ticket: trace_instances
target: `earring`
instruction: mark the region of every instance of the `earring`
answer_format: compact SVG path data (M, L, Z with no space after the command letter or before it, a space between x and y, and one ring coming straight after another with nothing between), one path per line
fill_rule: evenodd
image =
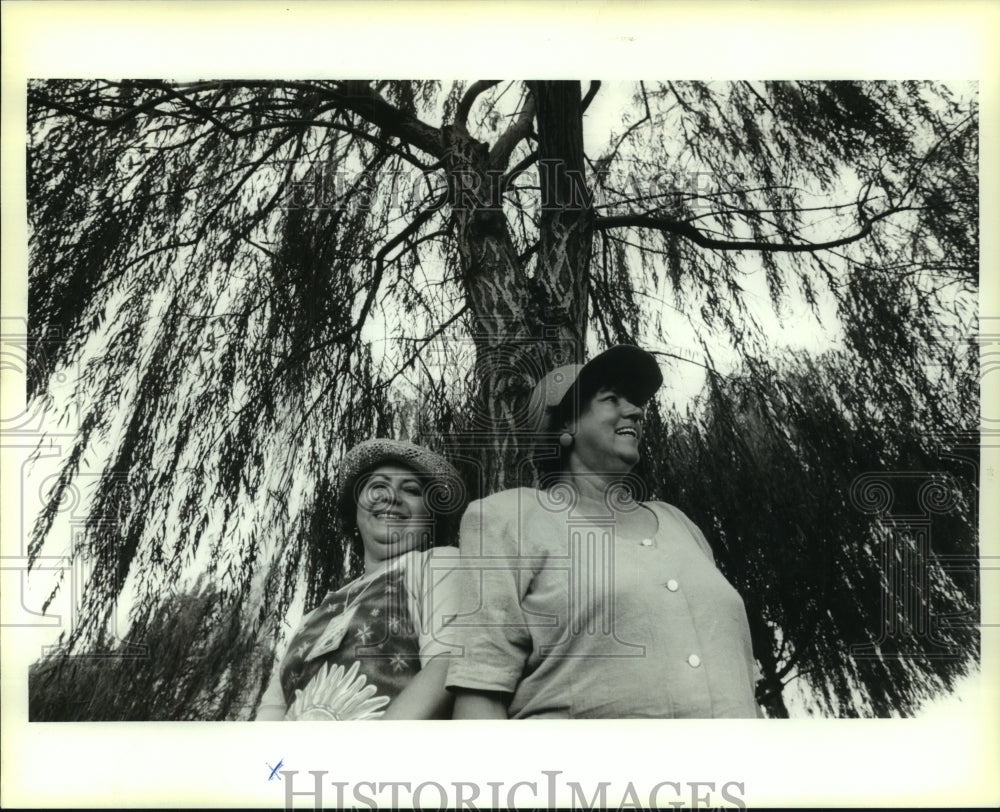
M574 439L573 435L571 433L564 431L559 437L559 443L562 448L568 449L572 446Z

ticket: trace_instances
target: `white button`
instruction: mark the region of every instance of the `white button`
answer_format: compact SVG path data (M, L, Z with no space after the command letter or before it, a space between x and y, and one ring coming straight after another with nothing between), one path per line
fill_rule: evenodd
M695 654L691 654L687 659L688 664L692 667L696 668L700 665L701 661L699 656Z
M645 547L649 547L653 545L653 540L650 538L645 538L641 540L640 544Z
M670 579L666 584L667 589L670 591L675 592L678 590L679 586L678 582L674 579Z

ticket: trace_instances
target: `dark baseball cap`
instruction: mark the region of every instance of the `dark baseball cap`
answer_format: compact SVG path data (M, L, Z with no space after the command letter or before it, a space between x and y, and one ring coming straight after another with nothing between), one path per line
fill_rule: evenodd
M537 433L554 430L550 420L555 412L572 392L595 391L603 385L614 385L622 390L622 394L637 404L645 404L663 383L663 377L655 357L646 351L631 345L615 345L584 364L571 364L558 367L547 374L536 384L529 401L528 414L528 424Z

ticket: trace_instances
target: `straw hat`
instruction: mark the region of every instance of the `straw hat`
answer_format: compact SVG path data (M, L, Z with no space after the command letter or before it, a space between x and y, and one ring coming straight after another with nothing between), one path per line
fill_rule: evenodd
M363 441L348 451L341 462L338 484L338 504L345 518L353 523L353 513L355 509L358 485L364 475L384 464L398 464L417 473L424 484L424 499L429 509L438 517L454 514L459 517L467 501L467 492L457 470L442 456L428 449L408 442L382 438Z

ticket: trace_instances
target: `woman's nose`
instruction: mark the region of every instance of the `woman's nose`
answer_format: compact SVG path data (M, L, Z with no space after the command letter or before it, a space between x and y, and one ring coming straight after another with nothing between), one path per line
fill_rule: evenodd
M396 488L388 484L384 484L375 490L373 501L377 504L386 504L395 505L399 503L399 496Z
M626 399L621 400L622 406L622 411L625 416L640 421L644 418L644 411L643 407L638 406Z

